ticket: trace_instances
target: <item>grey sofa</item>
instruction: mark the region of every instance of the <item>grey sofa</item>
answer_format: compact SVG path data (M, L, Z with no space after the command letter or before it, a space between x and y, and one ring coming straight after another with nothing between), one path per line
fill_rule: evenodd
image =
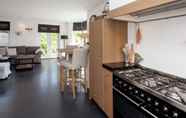
M17 54L15 58L19 58L25 56L25 57L28 56L33 55L34 57L33 63L36 64L40 64L41 62L41 53L42 55L41 51L36 51L41 48L39 47L32 47L22 46L19 46L15 47L8 47L11 48L16 48L16 50Z
M13 47L0 47L0 55L7 56L14 58L16 62L16 58L19 58L25 56L33 55L34 57L33 63L36 64L40 64L41 62L41 56L42 52L38 49L40 49L40 47L23 46L17 46ZM8 55L7 50L10 49L16 49L16 55Z

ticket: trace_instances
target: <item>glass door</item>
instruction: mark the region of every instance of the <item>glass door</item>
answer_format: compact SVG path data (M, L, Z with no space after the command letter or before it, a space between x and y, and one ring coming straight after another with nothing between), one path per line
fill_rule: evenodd
M42 58L57 58L57 50L58 46L59 34L57 33L40 33L41 46L40 44L40 46L43 53L42 56Z

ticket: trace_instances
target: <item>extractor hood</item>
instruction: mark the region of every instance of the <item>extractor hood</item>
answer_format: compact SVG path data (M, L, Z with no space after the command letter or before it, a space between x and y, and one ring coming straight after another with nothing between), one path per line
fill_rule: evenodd
M140 17L142 17L152 15L154 14L166 12L179 9L184 8L186 8L186 0L176 0L176 1L166 4L151 8L139 11L132 13L130 13L131 16Z
M119 20L131 22L136 22L140 23L141 22L146 22L159 20L173 18L179 17L186 16L186 0L176 0L176 1L165 4L159 6L153 7L146 9L131 13L127 15L116 17L113 19Z

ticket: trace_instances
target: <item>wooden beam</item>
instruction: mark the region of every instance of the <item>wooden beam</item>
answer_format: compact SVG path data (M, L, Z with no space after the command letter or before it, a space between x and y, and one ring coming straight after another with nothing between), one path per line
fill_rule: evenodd
M127 5L122 6L122 7L112 10L108 15L110 18L118 17L119 16L128 15L128 14L142 10L143 10L154 7L165 4L177 1L175 0L136 0L136 2L133 2Z

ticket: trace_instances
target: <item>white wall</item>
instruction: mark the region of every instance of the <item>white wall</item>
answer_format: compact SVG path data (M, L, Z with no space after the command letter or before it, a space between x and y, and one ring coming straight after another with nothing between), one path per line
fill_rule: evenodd
M142 31L143 38L141 43L137 50L142 56L145 59L142 63L142 65L155 69L172 74L186 78L186 61L185 63L186 57L186 52L185 54L186 48L186 29L185 31L186 25L186 17L179 17L181 18L177 18L171 19L158 21L148 22L140 24ZM129 30L129 31L134 30L134 29L133 25ZM133 40L132 36L129 36L129 40ZM136 35L134 34L129 34L132 35Z
M60 25L60 34L66 34L70 35L71 29L71 27L70 29L72 23L57 22L53 21L48 21L36 19L25 19L13 18L9 17L9 18L4 17L0 17L0 20L3 21L3 20L6 21L10 21L11 23L10 37L9 44L11 46L40 46L40 42L38 30L38 24L45 24ZM23 24L28 25L34 29L31 31L27 31L23 32L20 36L17 36L15 32L16 32L16 28L18 24L21 24L19 23Z
M123 6L132 2L137 1L135 0L109 0L110 2L110 9L112 10Z
M89 19L92 15L98 15L96 16L102 15L102 12L104 8L104 3L102 4L100 4L95 7L95 8L88 11L88 15L87 15Z

